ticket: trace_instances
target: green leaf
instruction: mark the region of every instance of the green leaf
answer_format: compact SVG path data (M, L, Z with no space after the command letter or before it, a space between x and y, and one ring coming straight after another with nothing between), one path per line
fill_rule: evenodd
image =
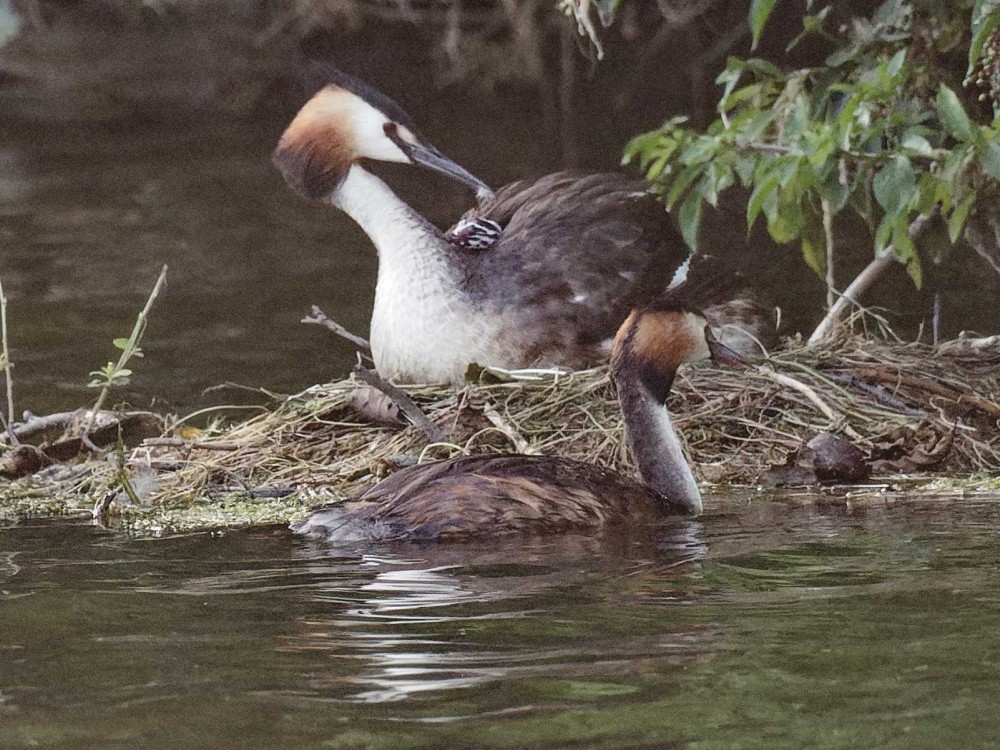
M909 232L907 216L900 216L893 224L892 239L896 254L905 264L907 272L913 280L917 288L922 287L922 267L920 258Z
M1000 9L994 8L986 11L985 16L981 11L972 23L974 33L970 46L968 57L968 68L967 75L970 74L981 57L985 43L1000 25Z
M803 31L793 38L786 47L786 53L795 48L805 38L811 34L821 32L823 23L826 18L832 9L832 6L827 6L816 14L806 15L803 18Z
M965 110L958 97L952 89L942 83L939 89L935 102L936 108L942 124L949 133L959 141L967 142L972 140L974 132L973 127Z
M929 156L933 155L933 148L927 139L918 134L910 133L903 138L901 144L903 148L916 154L923 156Z
M892 221L890 216L884 216L875 233L875 253L877 257L888 245L892 234L893 226Z
M730 65L723 72L719 74L715 80L717 84L724 85L724 90L718 105L720 109L726 109L729 98L741 78L743 73L743 69L742 65L738 66Z
M780 68L769 61L759 58L750 58L743 62L744 67L755 74L758 78L769 79L780 79L784 77Z
M827 251L826 244L826 237L822 222L822 215L811 207L804 212L804 221L801 242L803 257L808 266L821 278L825 276Z
M683 203L678 214L678 219L684 240L692 250L696 250L702 215L702 208L703 202L701 196L697 194L692 194Z
M897 214L909 207L910 203L917 195L916 176L910 160L904 156L896 156L889 160L879 171L873 179L873 191L876 199L888 214Z
M717 161L709 164L703 179L696 186L695 190L707 202L714 207L718 206L719 195L731 186L735 180L732 170L727 166L720 165Z
M957 242L962 232L971 209L974 204L977 194L975 190L970 190L968 194L957 204L948 219L948 226L949 238L953 244Z
M843 46L837 49L826 58L825 65L834 68L839 67L848 61L854 58L858 53L858 48L852 44Z
M986 140L986 145L981 155L981 160L984 171L995 180L1000 181L1000 143L995 139Z
M116 338L112 342L115 347L119 349L124 351L127 347L129 343L129 339L125 338Z
M749 14L749 22L752 33L752 49L756 49L759 42L762 31L776 4L776 0L753 0L751 6Z
M823 181L817 183L816 190L820 197L828 202L831 210L834 214L839 213L846 205L850 196L850 189L849 185L843 184L838 170L834 167L829 173Z
M949 183L953 190L957 190L964 172L967 167L975 155L975 148L969 144L956 148L951 151L940 166L940 178L945 182Z
M906 58L906 48L903 48L896 52L886 65L886 72L890 77L895 78L901 70Z
M741 154L736 157L735 170L743 187L748 187L751 181L757 165L757 160L756 156L748 154Z
M929 172L925 172L918 177L918 198L910 207L918 213L930 213L934 208L936 204L941 204L941 210L945 212L950 211L952 203L950 193L941 190L942 183L938 176Z
M748 201L747 216L748 227L752 227L768 199L774 197L780 182L780 177L776 174L772 173L756 185Z
M780 244L785 244L793 241L801 236L804 228L804 220L801 202L798 196L791 196L781 193L778 200L776 210L769 218L768 231L772 238Z
M684 196L688 189L695 180L701 177L708 165L703 163L688 167L680 173L670 188L665 200L667 207L672 209L679 199Z

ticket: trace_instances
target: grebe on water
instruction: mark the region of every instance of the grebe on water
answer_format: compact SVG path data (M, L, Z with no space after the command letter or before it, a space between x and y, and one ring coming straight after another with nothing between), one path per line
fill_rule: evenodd
M485 184L431 146L396 103L360 81L337 71L330 73L328 83L306 103L282 135L273 160L291 186L308 197L328 201L350 215L368 235L378 251L379 263L370 339L375 365L384 377L411 382L462 382L470 362L514 369L537 365L590 366L607 360L612 337L631 309L644 305L683 277L688 253L674 220L639 181L620 174L558 173L509 185L494 195ZM475 212L445 235L419 215L358 162L365 159L414 164L438 171L475 189L481 203Z
M744 361L714 339L704 317L681 302L676 292L668 292L645 308L633 312L622 325L613 343L612 370L629 443L642 483L593 465L562 458L515 455L486 455L451 459L404 468L355 498L316 510L291 526L295 532L330 542L413 540L458 540L507 535L597 531L605 527L647 525L672 512L701 513L702 498L664 403L681 363L708 358L720 363L739 364Z

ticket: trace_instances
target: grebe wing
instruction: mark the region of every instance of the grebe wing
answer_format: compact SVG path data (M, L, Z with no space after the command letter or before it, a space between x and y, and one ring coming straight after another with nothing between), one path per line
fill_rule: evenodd
M642 304L666 287L689 254L674 220L654 197L647 193L642 182L621 174L560 172L534 180L519 181L501 189L493 199L478 209L476 217L498 223L503 230L495 245L481 253L484 283L505 285L502 295L495 292L489 296L508 300L512 306L540 307L552 318L577 320L588 341L595 342L611 337L631 308Z
M330 541L452 539L497 536L519 533L544 533L599 528L610 522L650 522L661 514L661 499L647 488L595 466L565 459L516 455L465 457L410 467L399 471L352 500L319 509L292 527L295 531Z

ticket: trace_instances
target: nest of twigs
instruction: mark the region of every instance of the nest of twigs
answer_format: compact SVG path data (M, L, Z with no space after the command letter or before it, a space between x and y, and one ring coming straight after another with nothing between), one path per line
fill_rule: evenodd
M317 502L351 495L405 465L462 454L516 452L564 456L631 473L622 419L607 367L502 383L489 371L463 388L408 386L402 388L423 414L414 424L400 418L394 405L378 398L356 378L313 387L280 403L276 409L237 424L191 435L190 431L147 440L126 454L86 463L67 476L49 472L64 494L69 486L85 502L124 507L138 495L143 508L222 507L235 496L244 499L237 518L222 512L194 524L173 523L175 528L281 521ZM1000 347L956 346L934 350L922 345L891 344L852 337L809 348L793 340L767 360L746 369L689 366L679 373L668 405L699 479L713 483L755 484L819 433L834 433L862 449L876 474L907 474L930 470L953 473L1000 471ZM253 509L276 498L285 498L267 511Z
M889 344L849 337L822 347L792 345L750 369L733 369L705 366L681 370L668 404L699 478L712 482L751 483L819 432L837 433L867 452L877 471L907 471L926 469L959 472L1000 470L1000 353L955 347L950 354L934 354L927 346ZM367 411L363 386L353 379L314 387L285 401L278 409L197 441L138 448L131 461L146 463L161 474L160 494L196 493L214 489L254 490L288 488L346 496L404 465L455 455L486 452L523 452L568 457L631 472L620 410L606 367L524 381L496 382L487 370L480 382L458 389L409 385L403 389L438 429L433 442L425 427L372 423L358 414Z

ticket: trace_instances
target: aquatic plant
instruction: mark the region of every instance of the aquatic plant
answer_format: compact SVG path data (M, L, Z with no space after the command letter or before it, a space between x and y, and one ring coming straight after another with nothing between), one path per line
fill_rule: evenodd
M98 398L91 410L84 432L90 432L112 388L127 385L133 372L127 367L132 358L140 358L144 355L139 345L145 331L150 311L154 303L165 283L168 267L164 264L143 309L139 313L128 338L118 338L113 340L113 346L121 351L117 361L109 361L105 366L90 372L92 378L87 387L101 388Z

